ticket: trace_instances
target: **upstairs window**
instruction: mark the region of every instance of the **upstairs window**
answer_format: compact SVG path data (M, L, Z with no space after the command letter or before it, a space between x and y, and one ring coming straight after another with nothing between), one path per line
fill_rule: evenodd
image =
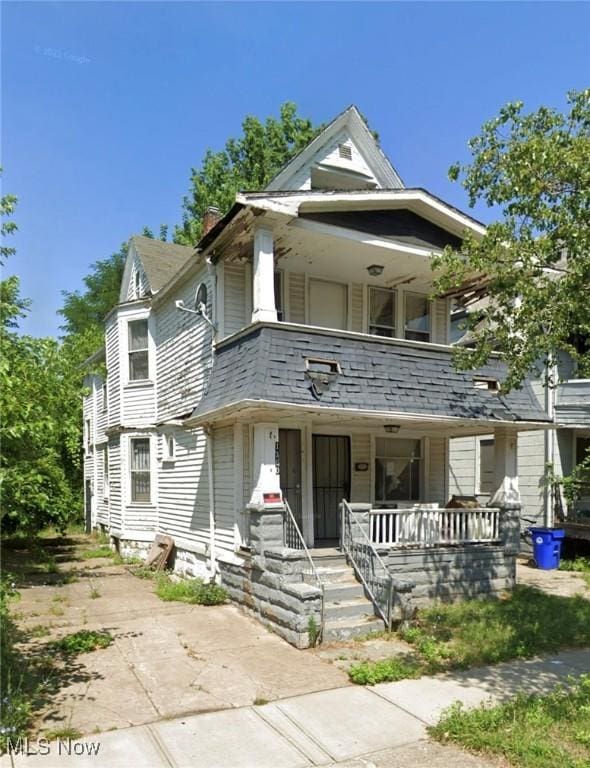
M377 438L375 446L375 502L382 504L398 501L418 501L420 497L420 479L422 458L421 443L418 439Z
M431 325L430 301L427 296L407 292L405 295L405 338L409 340L422 341L430 341Z
M148 323L147 319L143 319L129 322L128 327L129 371L129 381L145 380L149 378L148 336Z
M149 438L131 438L131 448L130 478L131 492L131 502L149 503L151 499L150 447L150 442Z
M138 269L136 269L134 275L134 292L135 298L141 298L141 277L140 273Z
M395 337L396 333L396 292L391 289L369 287L369 333L375 335L390 337Z
M108 394L107 383L105 382L102 386L102 411L105 412L108 410Z
M86 454L90 454L92 451L91 419L86 419L84 425L84 438L85 450Z

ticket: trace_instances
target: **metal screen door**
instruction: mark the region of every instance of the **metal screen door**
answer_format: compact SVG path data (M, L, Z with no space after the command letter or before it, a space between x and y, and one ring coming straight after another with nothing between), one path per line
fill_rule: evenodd
M343 498L350 498L350 442L348 436L318 435L313 435L313 489L314 511L314 534L315 542L339 539L339 506Z

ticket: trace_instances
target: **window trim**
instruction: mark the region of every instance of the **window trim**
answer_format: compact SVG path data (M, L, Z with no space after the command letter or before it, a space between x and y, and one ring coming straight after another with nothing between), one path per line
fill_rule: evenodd
M424 294L416 291L403 291L403 334L402 338L406 340L415 342L432 343L433 327L433 303L428 294ZM424 339L409 339L407 336L408 330L413 333L423 334L426 332L418 331L413 331L407 327L407 296L416 296L425 300L426 302L428 314L428 338Z
M398 317L399 299L399 294L397 289L379 285L367 284L367 334L375 336L379 336L383 338L397 338ZM387 292L393 296L394 303L393 310L393 327L384 326L371 323L371 294L373 290ZM371 328L386 328L392 331L392 335L389 336L378 333L372 333Z
M487 442L492 444L492 448L495 445L494 436L487 436L480 436L476 437L475 452L475 467L474 494L477 496L492 496L495 490L493 487L493 479L492 482L492 487L489 491L481 488L481 449L482 443ZM492 472L496 471L495 470L494 466L492 466Z
M163 444L162 461L166 463L175 463L177 456L177 441L175 432L162 432ZM172 452L170 449L170 441L172 441Z
M107 444L103 449L103 498L105 501L109 499L110 493L109 460L109 450Z
M150 356L150 339L149 316L142 317L134 317L127 320L127 383L133 385L150 382L151 365ZM143 378L131 378L131 356L138 353L147 353L147 377ZM131 325L140 322L145 323L146 329L146 345L144 348L131 350Z
M129 463L127 472L129 493L128 504L138 506L154 506L153 471L152 463L153 453L153 449L151 435L137 434L129 437L128 446L128 451ZM149 469L138 470L133 468L133 443L138 440L147 441L149 450L148 457L148 463ZM133 499L133 472L144 473L149 474L149 500L137 500Z
M429 463L429 459L427 455L427 446L425 438L417 438L411 435L405 436L396 435L394 438L387 435L378 434L373 436L371 450L371 491L372 503L386 508L385 505L393 505L413 503L419 503L427 492L427 479L425 476L425 469ZM377 475L377 468L376 464L378 459L397 458L401 459L410 457L383 457L379 456L377 447L379 439L390 440L415 440L419 443L420 449L420 456L414 459L419 462L418 469L418 499L379 500L376 493Z

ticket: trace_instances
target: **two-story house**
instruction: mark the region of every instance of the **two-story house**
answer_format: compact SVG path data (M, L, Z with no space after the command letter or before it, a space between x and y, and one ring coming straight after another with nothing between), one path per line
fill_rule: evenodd
M106 530L123 553L146 551L157 532L175 539L174 567L180 572L222 580L232 595L296 645L307 645L315 624L328 636L347 636L373 628L376 615L382 624L424 600L503 591L514 583L519 504L515 446L519 432L544 429L549 420L528 386L505 397L498 388L504 365L498 357L479 372L456 372L451 362L449 302L431 299L431 256L448 244L457 246L466 230L481 236L483 225L424 190L406 187L353 106L331 123L260 192L241 193L225 217L208 211L203 238L194 250L140 237L132 238L119 302L106 319L106 383L94 376L84 404L86 439L86 503L91 524ZM449 440L491 434L495 437L492 506L449 509Z

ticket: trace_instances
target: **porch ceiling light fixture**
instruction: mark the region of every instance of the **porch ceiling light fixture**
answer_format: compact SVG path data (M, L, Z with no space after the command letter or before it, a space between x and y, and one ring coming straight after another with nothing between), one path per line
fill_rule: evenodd
M389 425L384 425L384 432L392 434L396 434L400 431L401 425L387 424Z
M384 267L383 265L376 264L372 264L367 267L367 271L371 277L378 277L383 273Z

